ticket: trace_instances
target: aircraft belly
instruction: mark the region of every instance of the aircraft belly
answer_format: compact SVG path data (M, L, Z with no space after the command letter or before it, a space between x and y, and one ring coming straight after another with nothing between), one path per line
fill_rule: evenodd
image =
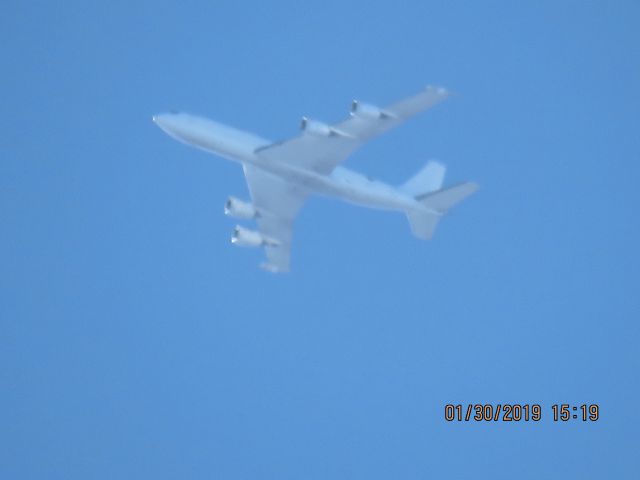
M413 207L415 200L396 196L389 192L363 185L350 183L333 177L279 163L260 162L255 165L278 176L293 184L327 197L336 197L357 205L385 210L399 210L403 211Z
M399 202L396 198L386 195L364 191L353 187L345 186L345 187L338 189L333 195L353 204L383 210L404 210L406 207L403 202Z

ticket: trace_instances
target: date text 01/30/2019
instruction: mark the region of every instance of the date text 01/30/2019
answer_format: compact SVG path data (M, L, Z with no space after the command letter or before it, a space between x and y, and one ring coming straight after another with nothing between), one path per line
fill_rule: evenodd
M479 422L499 422L527 421L539 422L543 417L543 408L538 404L446 404L444 410L444 417L446 421L451 422L455 421L462 422L474 421ZM556 422L567 422L571 420L586 422L596 422L599 418L600 410L598 404L581 404L577 405L567 404L552 404L551 409L551 418Z

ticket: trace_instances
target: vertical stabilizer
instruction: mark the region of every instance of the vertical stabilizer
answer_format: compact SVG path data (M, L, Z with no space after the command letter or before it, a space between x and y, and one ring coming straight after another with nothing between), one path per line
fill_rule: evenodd
M436 161L429 161L423 168L399 188L414 197L437 191L437 190L441 189L446 171L446 167L442 164Z

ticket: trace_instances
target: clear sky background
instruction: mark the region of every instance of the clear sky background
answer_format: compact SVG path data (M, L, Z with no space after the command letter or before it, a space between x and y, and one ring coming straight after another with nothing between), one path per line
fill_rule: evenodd
M638 478L639 322L640 30L640 4L634 1L460 2L271 2L203 1L27 2L4 0L0 22L2 114L0 124L0 479L213 479ZM382 105L414 93L427 84L444 85L457 93L443 104L359 150L345 165L399 184L434 157L448 164L448 181L477 180L482 189L443 220L433 242L413 239L404 216L367 210L324 198L311 199L296 222L292 274L276 276L257 269L263 252L232 247L229 241L234 222L221 213L227 195L248 196L239 166L172 141L151 122L151 115L174 108L202 114L275 140L295 135L301 115L331 121L343 119L353 98ZM544 417L539 423L446 423L443 418L445 403L541 403ZM597 423L553 423L552 403L599 403L602 417Z

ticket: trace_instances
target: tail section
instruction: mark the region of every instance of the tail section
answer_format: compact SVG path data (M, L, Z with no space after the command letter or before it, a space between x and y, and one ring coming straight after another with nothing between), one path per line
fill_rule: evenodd
M446 167L440 163L435 161L429 161L421 170L400 187L400 189L414 197L427 194L441 189L444 178Z
M420 202L426 209L408 211L407 216L411 226L412 231L416 237L423 239L431 239L439 221L450 209L475 192L478 187L475 183L467 182L433 192L415 196L416 200Z

